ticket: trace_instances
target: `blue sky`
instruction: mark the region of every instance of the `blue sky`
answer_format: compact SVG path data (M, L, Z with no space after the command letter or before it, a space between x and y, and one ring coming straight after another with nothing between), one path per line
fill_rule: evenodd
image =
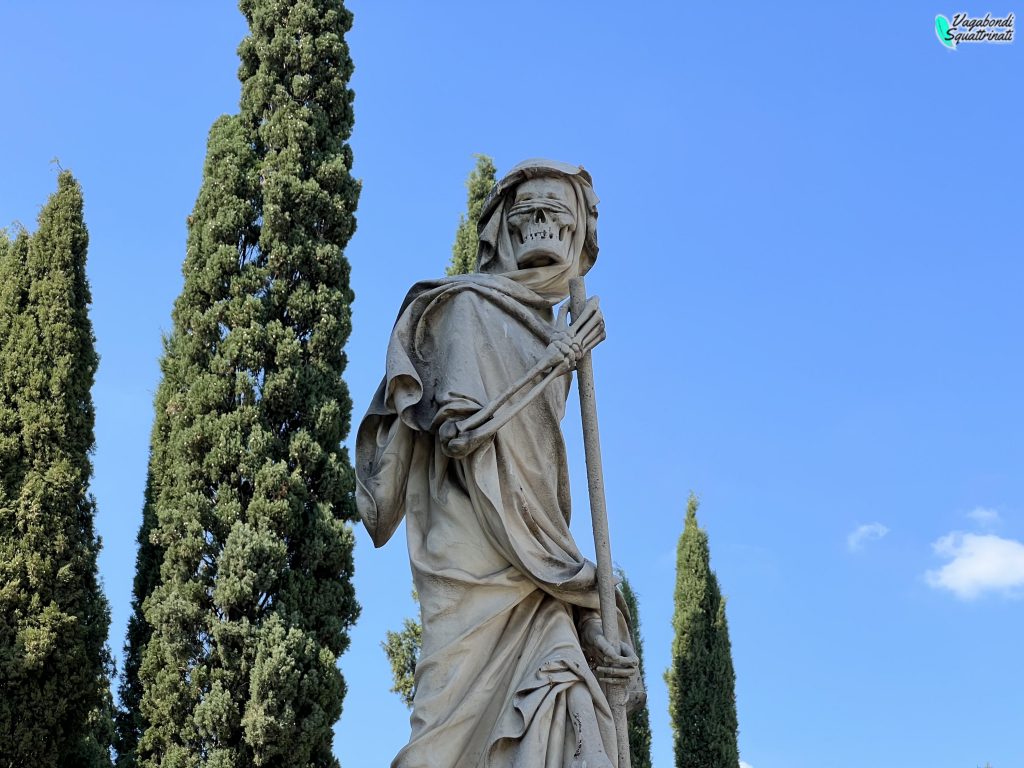
M922 3L734 5L585 3L375 3L354 1L355 173L364 183L356 233L347 251L357 298L347 374L359 419L381 375L387 336L403 293L414 280L440 275L447 261L475 151L493 155L500 173L526 157L545 156L586 165L601 199L601 255L587 286L601 297L610 337L594 354L613 550L640 595L656 766L673 763L662 671L668 663L675 549L689 490L697 492L728 611L735 660L742 758L753 768L900 766L1015 768L1024 764L1024 672L1018 647L1024 631L1024 361L1020 342L1024 316L1022 44L941 46L934 33L935 14L1020 12L1023 8ZM53 156L81 179L91 237L88 267L99 354L95 475L102 576L112 609L111 646L119 653L128 613L160 343L180 286L186 222L198 190L207 131L217 115L237 110L236 47L246 28L233 3L13 3L0 8L5 108L1 125L0 224L33 221L56 183ZM364 610L341 664L349 686L335 750L347 768L388 764L407 736L407 712L392 693L379 640L413 610L402 534L379 551L358 531L357 593ZM573 465L576 539L591 552L577 410L564 423Z

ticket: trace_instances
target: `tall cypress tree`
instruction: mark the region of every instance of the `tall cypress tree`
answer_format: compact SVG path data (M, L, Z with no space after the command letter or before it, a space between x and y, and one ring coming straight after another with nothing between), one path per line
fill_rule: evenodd
M648 706L646 700L641 707L629 714L628 719L629 740L632 768L652 768L651 751L651 735ZM625 573L620 571L621 582L619 587L630 614L634 648L639 661L639 672L641 680L646 680L645 676L643 656L643 646L638 601Z
M27 298L27 280L26 267L29 237L25 229L19 229L15 240L10 242L6 231L0 232L0 512L3 516L0 534L5 544L13 529L14 509L19 494L22 469L21 450L21 431L15 399L18 393L17 376L21 374L15 363L15 346L18 342L18 321ZM6 641L10 629L6 626L9 618L6 613L0 613L0 624Z
M80 185L66 170L58 176L58 189L41 211L35 235L21 234L13 244L4 247L0 311L0 452L3 462L0 513L0 765L108 766L111 733L109 689L110 659L105 644L110 614L97 578L97 556L101 544L94 531L95 501L88 491L94 442L94 410L90 394L98 362L88 310L91 299L85 269L88 242Z
M469 274L475 271L478 245L477 225L484 201L496 182L496 171L492 158L482 154L477 154L475 167L466 180L467 196L467 212L461 216L452 250L452 259L445 272L449 275Z
M352 586L353 473L342 441L349 430L351 402L342 379L352 297L343 249L354 230L359 185L351 176L352 93L346 85L353 69L344 38L352 17L339 0L241 0L251 32L240 45L241 114L216 120L209 137L203 182L189 225L184 287L174 307L173 328L165 347L157 424L164 446L150 469L151 531L144 537L160 560L158 584L136 586L148 631L138 675L142 683L141 734L135 756L139 766L333 766L332 725L340 715L345 688L335 662L348 645L347 631L359 612ZM140 554L140 569L153 565Z
M141 712L142 682L139 675L143 651L151 635L151 629L144 616L145 601L159 583L159 572L164 550L150 540L156 523L156 500L159 496L160 480L160 461L164 454L168 435L167 393L169 389L167 377L174 369L167 366L155 399L155 416L150 443L150 456L144 496L142 523L137 537L138 547L132 599L132 610L127 629L122 674L118 692L120 703L116 716L116 736L117 768L134 768L137 764L137 746L146 724ZM165 355L164 363L171 359Z
M711 569L707 534L697 523L698 499L691 493L688 502L684 530L678 543L671 665L664 676L669 690L669 708L674 737L675 765L679 768L737 768L739 761L737 738L738 727L735 699L735 679L723 599L715 574Z

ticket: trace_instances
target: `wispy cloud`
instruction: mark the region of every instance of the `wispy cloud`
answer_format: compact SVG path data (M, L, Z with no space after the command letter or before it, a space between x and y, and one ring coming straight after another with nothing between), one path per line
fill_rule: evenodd
M925 579L931 587L950 590L958 597L965 600L971 600L988 591L1000 592L1009 596L1019 594L1024 586L1024 543L990 534L983 535L959 532L952 532L932 543L934 552L941 557L949 558L950 562L938 569L926 572Z
M978 507L967 513L967 517L984 526L991 526L1001 521L998 511L988 508Z
M748 763L740 759L739 764L740 768L752 768L752 766Z
M889 528L878 522L871 523L859 526L848 535L847 542L849 551L854 552L861 550L867 541L882 538L889 533Z

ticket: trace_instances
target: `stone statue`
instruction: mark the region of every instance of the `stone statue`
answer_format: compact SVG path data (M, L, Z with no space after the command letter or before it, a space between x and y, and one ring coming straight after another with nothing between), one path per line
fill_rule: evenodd
M385 544L405 516L411 566L422 612L422 651L416 668L411 740L391 764L396 768L617 768L615 725L600 680L628 678L634 704L644 697L631 642L614 648L603 636L593 564L581 555L569 531L570 499L566 453L560 426L575 361L605 338L604 320L595 297L569 325L565 306L556 314L552 308L568 296L568 279L587 273L597 259L596 199L589 174L580 167L533 159L517 166L492 190L480 216L477 273L414 284L403 304L388 347L385 376L359 428L356 449L358 509L376 547ZM618 637L631 638L620 601Z

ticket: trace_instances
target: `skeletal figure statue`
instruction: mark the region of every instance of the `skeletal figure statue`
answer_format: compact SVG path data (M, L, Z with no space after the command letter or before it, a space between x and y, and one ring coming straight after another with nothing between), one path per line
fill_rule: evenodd
M385 544L405 517L411 568L421 607L422 647L416 670L410 741L392 762L392 768L619 768L614 720L601 682L625 681L633 707L644 699L624 606L615 612L619 645L608 643L599 611L595 565L582 556L569 530L570 496L565 447L560 427L573 369L581 357L605 339L605 320L595 297L569 322L565 300L570 279L586 273L597 259L596 199L589 174L580 167L541 159L520 163L494 187L480 214L477 273L414 284L403 304L388 347L385 376L356 434L357 505L376 547Z

